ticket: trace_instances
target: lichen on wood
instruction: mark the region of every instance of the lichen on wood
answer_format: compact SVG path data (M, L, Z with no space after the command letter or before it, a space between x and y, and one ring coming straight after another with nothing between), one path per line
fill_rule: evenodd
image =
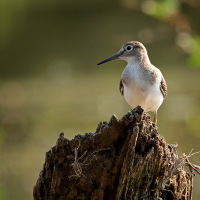
M182 156L178 158L176 145L170 145L166 143L163 137L159 135L155 124L151 122L150 116L139 106L130 111L119 120L114 114L108 122L100 122L95 133L86 133L83 135L77 135L71 140L66 139L62 132L56 143L46 154L45 163L34 188L33 195L35 200L52 200L56 199L63 200L117 200L158 199L168 200L183 199L188 200L192 199L192 190L193 174L185 171L184 166L186 157Z

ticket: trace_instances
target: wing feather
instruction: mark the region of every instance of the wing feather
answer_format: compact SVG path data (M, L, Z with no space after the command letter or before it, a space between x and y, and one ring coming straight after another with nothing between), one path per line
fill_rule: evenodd
M164 99L167 95L167 85L165 80L163 76L162 76L161 80L160 89L163 96Z
M124 95L124 87L122 79L120 80L119 89L122 96Z

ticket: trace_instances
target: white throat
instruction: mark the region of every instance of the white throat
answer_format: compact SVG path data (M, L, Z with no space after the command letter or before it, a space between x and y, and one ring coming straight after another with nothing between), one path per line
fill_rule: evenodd
M145 58L141 59L135 58L137 57L128 57L122 58L128 63L123 72L121 77L127 84L131 83L135 83L140 82L141 84L141 80L142 78L144 82L145 81L145 77L148 76L148 70L146 68L148 67L153 68L151 67L155 68L151 63L147 55Z

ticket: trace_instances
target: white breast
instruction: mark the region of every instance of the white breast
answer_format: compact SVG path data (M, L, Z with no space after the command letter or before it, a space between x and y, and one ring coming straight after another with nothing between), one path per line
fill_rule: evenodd
M132 65L128 64L124 70L122 74L122 78L124 81L124 96L129 105L133 108L137 106L137 105L141 105L144 109L146 111L157 111L163 101L163 97L160 88L162 74L161 74L160 70L152 65L155 69L157 73L157 77L154 83L150 82L150 78L147 78L152 75L147 73L146 71L141 69L139 65L136 64Z

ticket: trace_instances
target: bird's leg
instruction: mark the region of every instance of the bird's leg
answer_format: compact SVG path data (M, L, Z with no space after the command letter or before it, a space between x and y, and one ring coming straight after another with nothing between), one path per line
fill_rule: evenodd
M153 122L156 123L157 123L157 111L154 112L154 117Z

